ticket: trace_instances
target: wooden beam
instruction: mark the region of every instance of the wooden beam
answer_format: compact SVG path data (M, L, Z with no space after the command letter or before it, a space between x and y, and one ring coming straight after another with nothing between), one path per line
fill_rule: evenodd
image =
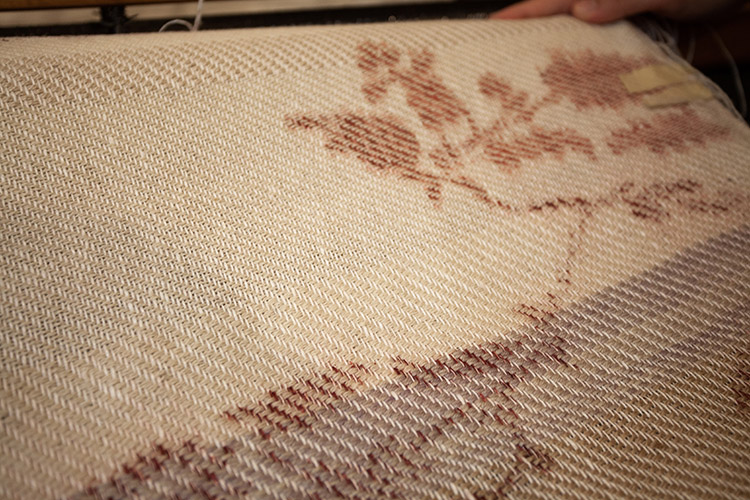
M183 1L185 0L160 0L156 1L152 0L0 0L0 10L27 10L38 9L71 8L94 7L117 5L128 5L158 3L170 3Z

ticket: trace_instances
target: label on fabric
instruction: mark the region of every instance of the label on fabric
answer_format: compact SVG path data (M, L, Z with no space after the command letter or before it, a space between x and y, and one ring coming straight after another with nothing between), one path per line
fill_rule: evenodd
M643 101L647 107L652 108L676 105L693 101L713 98L713 93L708 87L699 82L691 82L667 88L657 93L644 96Z
M691 68L675 64L654 64L637 69L629 73L621 74L618 76L629 93L635 93L644 92L661 87L683 82L690 78L693 72Z

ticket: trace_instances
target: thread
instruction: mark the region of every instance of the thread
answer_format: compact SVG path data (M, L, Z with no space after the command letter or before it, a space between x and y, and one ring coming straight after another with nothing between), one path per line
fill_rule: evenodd
M202 20L202 16L203 4L204 0L198 0L197 6L196 15L192 23L183 19L174 19L167 22L163 25L161 27L158 31L161 32L165 31L169 26L178 25L185 26L188 30L193 31L197 31L199 28Z
M666 19L647 17L638 20L637 25L645 34L660 46L666 46L675 53L679 53L679 49L678 45L679 39L679 31L676 24Z
M744 89L738 67L731 53L716 30L712 27L709 27L710 32L729 64L738 97L739 105L739 111L743 118L747 116L747 104Z

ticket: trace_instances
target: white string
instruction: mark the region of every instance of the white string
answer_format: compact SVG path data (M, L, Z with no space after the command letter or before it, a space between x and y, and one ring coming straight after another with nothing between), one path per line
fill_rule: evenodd
M733 76L735 86L737 91L739 103L739 112L743 117L747 117L747 105L746 98L741 78L738 67L731 53L713 27L709 27L711 33L728 62Z
M694 29L691 29L689 38L688 42L688 46L684 57L688 63L692 64L695 55L696 45L696 37Z
M203 5L204 0L198 0L196 15L192 23L188 21L181 19L174 19L167 22L159 28L159 32L163 31L170 26L177 25L185 26L188 30L193 31L197 31L201 25Z
M639 20L638 25L641 30L655 42L660 45L668 47L673 53L679 53L679 48L678 44L679 36L679 31L676 24L666 19L648 17Z

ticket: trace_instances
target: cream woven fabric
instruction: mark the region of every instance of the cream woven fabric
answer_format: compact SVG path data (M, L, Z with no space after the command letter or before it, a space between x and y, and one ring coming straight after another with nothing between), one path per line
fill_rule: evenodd
M512 23L476 21L73 38L19 39L0 41L0 200L2 223L0 254L0 498L256 498L750 497L750 131L714 98L666 108L647 108L645 99L658 90L629 95L617 76L670 59L628 23L596 28L565 18Z

